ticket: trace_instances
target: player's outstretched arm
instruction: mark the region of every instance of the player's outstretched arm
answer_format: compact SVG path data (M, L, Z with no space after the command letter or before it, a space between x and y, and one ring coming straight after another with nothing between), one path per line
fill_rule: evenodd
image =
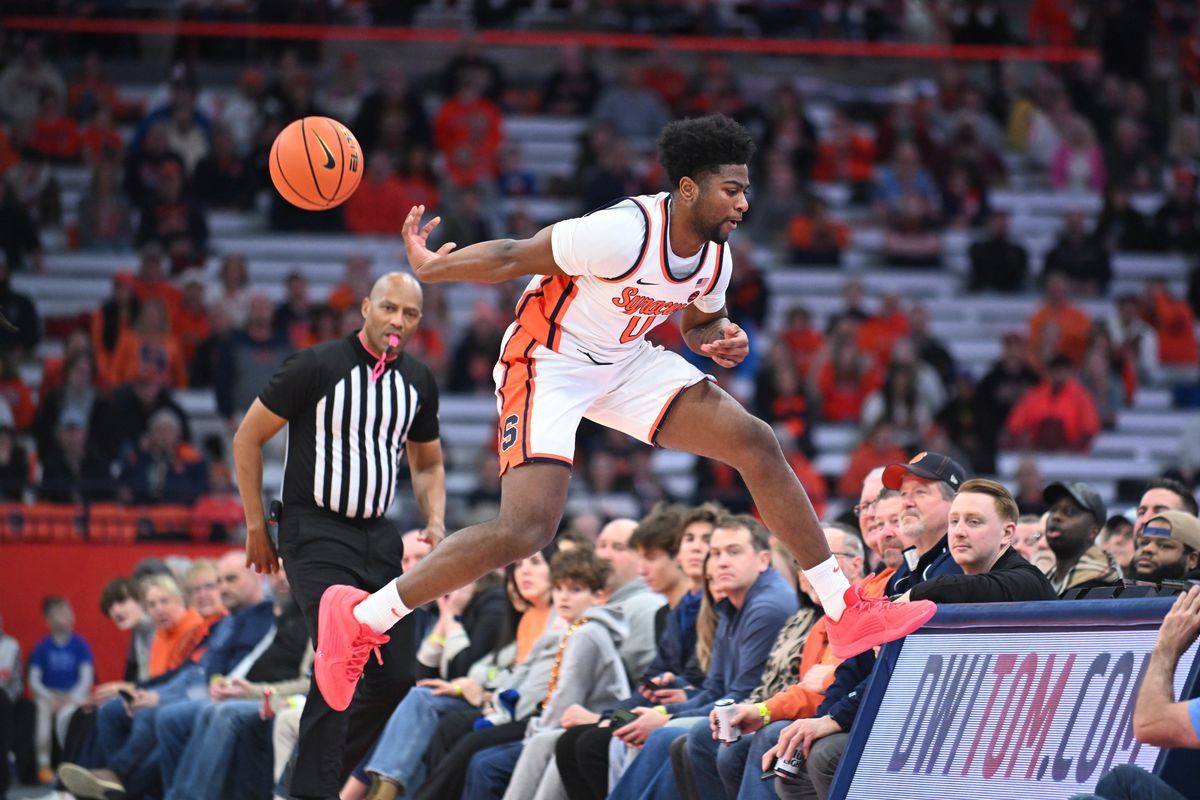
M423 282L463 281L485 283L498 283L526 275L564 275L554 260L551 243L551 226L544 228L532 237L524 240L503 239L481 242L456 251L456 243L448 242L433 252L427 245L428 237L440 222L440 217L435 217L421 227L420 221L425 211L424 205L417 205L410 210L403 227L402 233L408 259L416 277Z

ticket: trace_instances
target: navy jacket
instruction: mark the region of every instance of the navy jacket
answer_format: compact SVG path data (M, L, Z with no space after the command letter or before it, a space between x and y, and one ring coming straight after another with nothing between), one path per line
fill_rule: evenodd
M686 686L701 687L705 680L705 672L700 668L696 652L696 641L695 614L688 615L688 620L684 620L685 605L690 600L685 596L675 607L668 610L664 606L665 622L662 632L658 640L656 653L645 673L650 676L658 676L665 672L673 672Z
M672 716L703 716L708 714L717 700L728 698L740 701L746 698L761 682L764 667L779 632L787 620L798 608L797 596L794 588L771 567L760 574L747 593L743 606L738 610L727 599L718 605L719 618L710 665L703 689L685 702L667 705L666 709Z
M959 575L963 574L961 569L951 556L948 545L948 536L944 535L935 546L921 556L915 568L910 570L906 560L897 570L890 581L886 590L889 595L902 594L921 582L930 578L943 575Z

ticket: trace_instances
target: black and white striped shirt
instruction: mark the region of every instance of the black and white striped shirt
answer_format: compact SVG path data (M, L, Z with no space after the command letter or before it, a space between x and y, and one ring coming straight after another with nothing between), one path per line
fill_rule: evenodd
M438 393L432 372L425 364L404 353L390 363L377 382L370 379L375 360L355 334L297 352L285 361L258 399L271 411L289 421L283 492L283 505L318 507L355 519L383 516L394 499L400 460L407 441L428 442L438 438Z

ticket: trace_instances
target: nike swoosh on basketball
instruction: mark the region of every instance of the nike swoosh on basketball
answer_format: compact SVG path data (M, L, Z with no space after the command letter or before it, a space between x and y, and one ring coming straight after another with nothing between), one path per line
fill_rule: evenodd
M655 286L660 284L653 282L644 281L640 278L635 281L638 285L651 286Z
M325 154L326 158L326 163L323 165L325 169L331 170L335 168L336 162L330 150L321 138L320 135L314 132L314 135Z

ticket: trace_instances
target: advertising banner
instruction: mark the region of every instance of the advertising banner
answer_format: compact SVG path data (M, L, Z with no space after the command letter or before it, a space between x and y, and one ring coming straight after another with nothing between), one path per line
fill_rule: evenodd
M945 607L929 625L884 652L860 711L832 796L868 800L912 798L1044 798L1058 800L1090 790L1114 765L1135 764L1155 773L1161 751L1133 739L1132 720L1135 699L1169 599L995 605L972 620L972 611L983 607ZM1198 648L1194 644L1182 659L1175 676L1175 697L1189 697Z

